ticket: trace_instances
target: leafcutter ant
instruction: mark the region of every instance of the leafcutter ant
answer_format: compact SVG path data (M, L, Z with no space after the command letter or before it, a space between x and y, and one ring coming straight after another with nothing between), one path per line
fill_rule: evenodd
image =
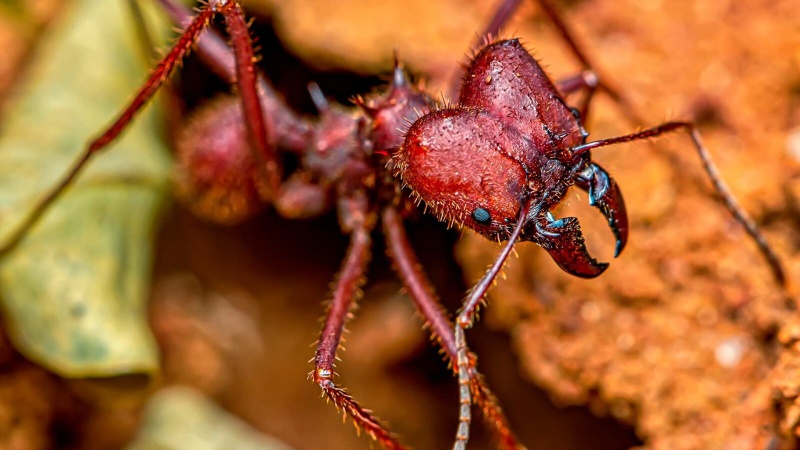
M546 0L538 1L585 69L580 74L553 83L517 39L493 39L517 7L519 0L505 0L492 17L461 79L452 83L452 105L441 105L409 81L398 61L387 91L357 99L355 112L329 103L322 91L312 85L310 91L320 117L301 117L288 108L253 66L255 56L242 7L235 0L210 0L193 16L170 0L160 0L176 21L185 26L183 33L117 120L90 143L83 155L31 213L0 252L11 252L27 231L102 149L119 136L199 39L199 56L221 77L237 85L242 103L224 105L197 122L178 151L177 194L200 216L229 224L244 220L266 203L288 218L300 218L336 208L343 231L350 236L350 244L334 287L315 355L312 378L324 394L385 448L405 448L377 419L334 382L333 367L342 332L363 283L370 252L372 231L381 226L394 267L459 379L461 408L454 450L467 447L471 406L474 401L504 448L520 447L493 395L477 369L477 360L467 347L464 330L472 325L474 314L517 240L532 241L544 248L563 271L584 278L598 277L608 266L589 255L576 217L556 218L552 211L573 184L588 193L589 202L602 212L616 238L615 257L626 247L629 221L619 185L591 156L591 149L683 131L688 134L715 189L732 215L742 224L766 258L779 284L786 284L779 261L754 223L741 209L712 164L695 126L691 122L673 121L620 137L590 141L583 126L594 92L603 92L624 105L623 96L599 77L571 37L568 29ZM484 278L472 289L454 323L447 317L421 268L404 232L403 213L413 202L424 203L440 220L470 228L490 239L508 242ZM233 51L215 34L202 34L216 17L224 19ZM279 156L282 151L295 154L300 164L290 173L284 173ZM564 96L579 91L585 92L583 104L571 108Z

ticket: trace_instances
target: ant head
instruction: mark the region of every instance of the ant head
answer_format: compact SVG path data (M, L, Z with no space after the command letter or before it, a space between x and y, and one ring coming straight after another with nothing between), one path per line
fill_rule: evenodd
M506 239L515 225L520 206L529 194L526 170L518 161L498 153L498 149L508 152L523 152L528 144L518 133L504 132L501 124L492 116L473 109L456 108L436 111L416 121L409 129L404 142L393 158L397 173L418 199L422 200L441 220L469 227L491 239Z
M613 180L584 154L576 157L572 150L585 142L585 134L577 119L538 64L515 39L489 44L477 53L467 70L458 106L432 112L413 123L393 159L397 172L407 186L442 220L469 227L493 240L529 240L542 246L562 269L574 275L588 278L598 276L607 266L588 255L577 218L555 219L548 211L561 201L569 186L575 184L590 192L590 199L606 216L618 239L617 252L621 251L627 237L627 221L621 196Z
M574 178L578 168L569 148L584 141L583 130L542 69L517 40L492 42L478 52L467 68L458 105L432 112L418 120L409 128L404 142L394 156L394 163L401 178L442 220L466 225L490 238L507 239L516 222L516 216L524 202L531 198L545 212L559 201ZM549 204L542 202L547 196Z

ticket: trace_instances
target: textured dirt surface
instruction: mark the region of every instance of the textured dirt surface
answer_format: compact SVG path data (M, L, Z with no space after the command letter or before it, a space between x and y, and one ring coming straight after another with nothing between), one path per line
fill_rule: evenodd
M618 135L672 118L695 118L722 174L743 205L762 225L784 262L790 282L789 294L777 288L755 247L713 196L688 140L679 136L661 140L657 145L638 144L596 151L596 157L621 184L631 214L632 234L628 248L607 273L595 281L576 280L559 271L544 252L530 246L519 246L520 258L508 265L507 279L497 284L487 321L489 327L510 331L526 375L560 403L587 405L594 411L634 424L638 435L652 448L761 448L769 445L794 446L792 435L798 419L795 336L792 326L800 267L798 255L798 140L800 113L797 91L800 60L800 11L794 2L615 2L583 1L564 8L564 14L603 75L625 92L647 123L630 125L607 99L597 99L588 128L595 138ZM278 29L290 43L300 34L313 42L298 51L325 67L337 53L364 55L346 33L329 34L338 50L329 51L314 34L335 26L313 27L331 14L320 4L305 10L306 1L276 12ZM414 17L424 25L411 29L416 38L391 42L411 67L422 67L446 81L448 71L417 55L414 47L421 40L425 49L458 48L436 34L442 27L479 26L482 5L462 5L460 13L427 25L428 15ZM535 9L525 5L508 28L521 37L557 78L573 72L576 65ZM580 215L591 251L605 261L611 257L610 235L601 217L577 194L557 215ZM457 252L470 280L478 279L500 248L472 234L463 240ZM349 58L337 67L361 64L357 58ZM370 36L369 27L353 27ZM382 42L380 29L371 41Z
M626 448L638 444L631 431L612 420L593 420L586 411L630 424L647 448L793 448L800 420L800 330L795 303L800 275L800 7L792 0L650 2L583 0L559 6L603 75L626 93L648 124L630 124L607 98L598 97L588 126L593 138L618 135L671 118L697 117L708 146L732 190L763 227L785 264L791 285L788 296L776 287L756 248L713 197L688 140L684 137L598 150L594 156L622 186L633 226L628 248L602 277L579 281L559 271L543 250L522 244L495 288L481 324L467 336L519 435L529 448ZM297 448L369 449L369 440L354 433L306 378L330 281L338 268L346 244L333 217L303 222L280 220L270 211L244 227L225 228L204 224L178 207L169 214L159 242L151 321L163 352L163 383L194 386L259 429ZM272 17L280 39L310 67L386 74L395 48L405 64L439 93L492 9L494 1L381 2L319 1L250 2L263 18ZM447 448L456 425L456 384L429 343L376 241L375 262L361 310L351 325L338 374L350 392L389 423L414 448ZM0 433L13 448L120 448L136 431L141 397L113 403L90 385L60 380L25 362L4 344L0 346ZM459 268L451 263L451 236L429 220L411 226L411 237L445 302L453 309L465 289ZM532 2L524 2L505 34L519 36L555 77L567 76L579 67ZM602 217L577 194L556 215L579 215L591 252L602 261L611 259L612 238ZM458 243L456 255L467 281L478 279L500 248L469 234ZM0 38L27 49L11 21L0 21ZM18 69L11 63L0 75L0 93ZM491 448L479 425L471 448ZM582 408L553 408L547 397L559 405L578 405ZM520 381L522 377L545 390L545 394Z
M790 446L798 415L794 342L797 338L792 330L800 268L798 253L798 134L800 130L798 91L800 60L800 11L794 2L615 2L583 1L564 8L564 15L604 76L624 91L648 123L630 125L607 99L597 99L588 128L596 138L623 134L635 128L673 118L695 118L722 174L744 206L762 225L784 262L790 282L789 296L777 288L754 245L713 197L688 140L679 136L661 140L656 146L641 144L598 150L595 156L621 184L629 209L633 230L628 248L607 273L595 281L576 280L559 271L544 252L532 246L519 246L520 258L509 265L506 280L498 283L487 318L489 327L510 331L526 375L560 403L588 405L599 414L608 414L635 425L638 434L651 448L761 448L771 443ZM422 67L446 81L448 71L417 55L415 44L458 56L458 47L436 33L444 27L479 27L487 5L460 5L460 13L428 24L431 15L414 16L420 27L410 27L414 40L398 32L396 41L383 44L381 28L372 35L368 26L328 35L337 50L327 51L328 40L313 37L335 26L336 20L314 27L332 14L322 6L302 2L276 12L279 33L290 43L300 34L310 40L299 52L325 67L337 53L363 55L352 35L364 32L376 46L396 46L410 67ZM576 64L534 8L525 5L508 28L521 37L557 78L573 72ZM610 258L610 235L601 217L577 194L557 215L580 215L591 251L605 261ZM463 240L457 253L469 280L478 279L500 248L472 234ZM366 18L365 23L380 20L382 12L364 8ZM337 67L362 64L352 56Z
M688 140L678 136L657 142L656 148L642 144L595 150L595 158L620 182L633 221L629 246L603 277L590 281L573 279L559 270L544 252L532 246L518 246L519 258L507 265L507 279L497 283L486 319L488 326L510 332L526 375L561 404L581 404L632 424L647 448L794 448L798 422L797 298L800 265L797 205L799 106L797 95L800 39L800 9L792 2L657 2L646 7L630 2L581 2L566 13L603 72L626 92L653 125L666 118L697 117L706 142L723 175L742 204L762 224L769 239L783 259L791 285L787 296L775 285L765 263L741 229L713 198ZM586 196L576 195L556 216L579 215L591 251L603 261L611 258L610 234L598 213L584 206ZM459 244L458 255L470 279L477 279L498 252L498 247L470 235ZM588 126L594 137L618 135L631 129L605 101L599 101L594 120Z

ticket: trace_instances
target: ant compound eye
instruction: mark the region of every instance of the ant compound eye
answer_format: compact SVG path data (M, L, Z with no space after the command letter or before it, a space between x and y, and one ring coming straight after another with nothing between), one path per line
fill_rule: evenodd
M472 213L472 218L478 223L486 225L491 223L491 214L486 209L482 208L476 208Z

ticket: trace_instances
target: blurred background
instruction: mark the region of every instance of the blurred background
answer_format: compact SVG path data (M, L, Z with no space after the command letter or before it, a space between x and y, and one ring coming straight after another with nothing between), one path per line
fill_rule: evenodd
M790 283L787 291L776 285L758 250L715 198L689 140L678 135L660 141L599 149L594 156L621 185L631 218L631 238L624 252L598 280L576 280L560 272L545 253L531 244L521 244L492 293L490 305L468 338L516 433L528 448L794 448L800 411L800 331L795 298L800 269L800 7L795 1L625 1L581 0L554 2L605 80L621 89L647 123L631 123L607 97L598 95L587 126L593 139L624 134L671 119L694 119L730 188L762 227L784 263ZM169 138L181 121L162 99L88 173L65 206L53 211L14 252L0 259L0 289L5 327L0 353L0 449L233 448L355 449L376 447L367 437L357 435L307 378L327 295L348 243L333 214L307 221L288 221L269 209L243 225L225 227L203 222L169 197ZM128 3L81 0L1 1L0 7L0 243L41 193L134 93L155 60L138 32ZM314 80L330 98L349 106L349 99L385 85L395 49L407 70L438 99L499 2L468 0L286 1L244 1L260 45L260 66L289 104L301 114L315 114L305 86ZM348 328L336 379L414 449L449 448L457 421L456 381L429 339L385 256L382 238L377 234L362 304ZM422 216L407 223L411 241L444 304L454 312L466 290L491 263L501 247ZM503 35L519 37L555 79L573 74L581 68L535 2L524 2ZM192 57L175 79L180 111L189 116L229 89ZM602 261L612 259L613 239L602 216L575 193L555 215L580 217L590 252ZM143 0L144 22L157 46L165 49L170 27L151 2ZM470 449L493 448L489 434L476 419Z

